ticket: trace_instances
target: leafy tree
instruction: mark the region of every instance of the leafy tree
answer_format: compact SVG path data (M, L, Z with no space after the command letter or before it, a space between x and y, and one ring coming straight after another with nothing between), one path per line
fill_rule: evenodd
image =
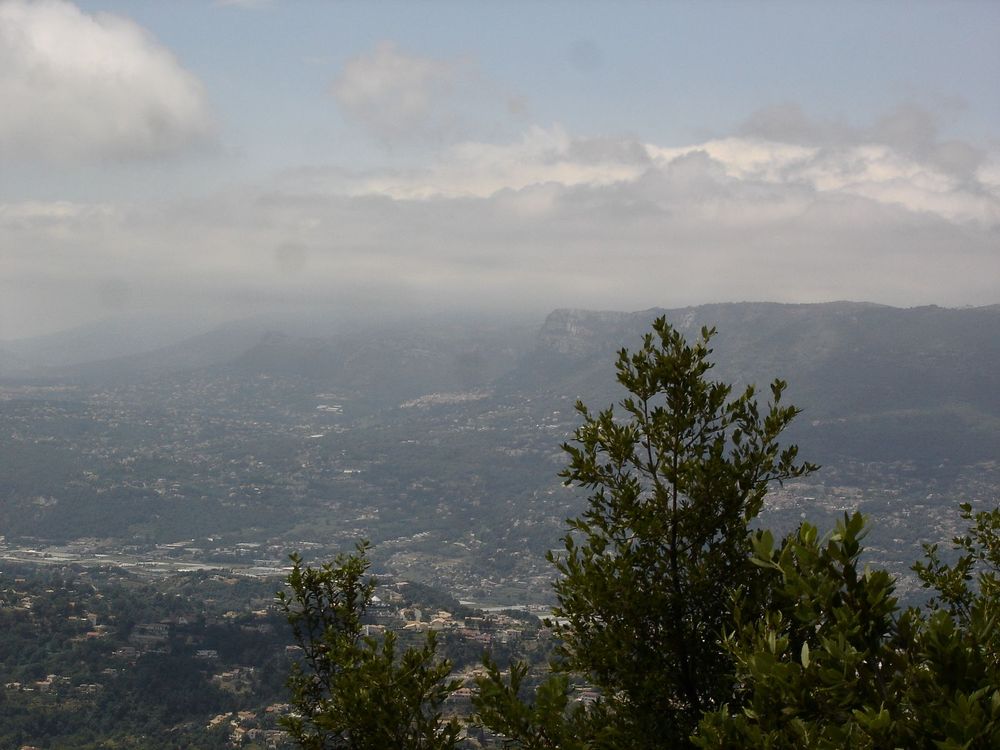
M712 330L704 329L693 344L660 317L637 352L620 351L616 378L631 394L621 402L622 416L612 407L595 414L578 402L584 424L576 430L575 444L563 446L571 461L561 476L591 492L587 512L570 521L563 554L549 558L558 571L556 621L561 644L554 668L557 673L578 673L601 689L604 699L587 711L566 712L563 717L545 704L565 682L556 674L536 695L536 712L516 708L515 682L505 683L495 665L481 684L477 707L484 722L528 748L564 747L551 737L567 733L583 739L583 747L683 747L704 711L733 700L733 660L719 640L732 618L732 591L740 592L744 609L762 610L761 570L750 563L751 523L761 509L769 483L799 477L816 467L796 461L797 448L779 446L779 436L799 410L780 404L785 385L780 379L771 383L771 403L762 410L752 385L733 398L732 386L709 378Z
M524 750L546 750L553 747L562 750L587 750L593 747L613 747L617 732L602 706L589 711L581 705L571 705L568 678L565 674L552 675L535 690L533 702L529 703L522 699L529 667L525 662L512 663L507 680L492 660L486 659L487 675L479 680L479 695L475 698L479 721L494 731L509 738Z
M974 513L971 504L963 503L960 508L962 518L969 524L968 533L953 539L953 546L960 555L953 566L943 563L938 552L938 544L925 545L926 562L913 565L925 588L934 590L935 594L929 603L933 610L945 609L963 630L976 633L984 648L994 663L1000 663L1000 628L987 628L989 622L1000 617L1000 508Z
M761 617L744 613L738 600L726 646L736 661L740 684L737 700L703 719L696 744L702 747L863 747L859 738L880 730L885 717L881 710L892 697L893 681L900 657L889 637L898 605L893 593L893 579L883 571L862 571L859 562L864 522L857 514L838 525L836 532L823 541L814 527L805 523L776 548L770 531L760 532L755 540L753 561L770 575L774 584L769 610Z
M289 681L294 712L282 722L299 746L311 750L341 749L350 750L449 750L457 745L460 727L455 719L443 720L441 709L446 698L459 687L458 681L448 679L452 665L446 660L437 660L435 636L430 631L423 646L396 653L396 635L388 631L381 639L363 635L363 617L372 600L376 580L367 576L369 543L361 542L353 554L340 556L319 568L304 566L299 555L292 555L293 569L287 580L290 593L278 592L278 601L291 625L296 643L303 649L303 659L294 665Z
M942 563L936 545L927 547L928 561L914 566L925 585L936 590L929 612L911 608L900 614L892 578L885 571L862 569L859 564L864 527L861 515L846 518L827 539L819 539L816 529L806 523L775 548L770 532L761 532L755 541L755 563L768 572L774 584L771 608L764 619L746 618L736 609L735 626L725 644L737 663L742 701L705 715L694 743L703 748L942 748L1000 748L1000 666L997 649L1000 608L996 588L1000 571L1000 509L974 515L966 504L962 515L973 524L968 534L954 540L961 554L954 566Z

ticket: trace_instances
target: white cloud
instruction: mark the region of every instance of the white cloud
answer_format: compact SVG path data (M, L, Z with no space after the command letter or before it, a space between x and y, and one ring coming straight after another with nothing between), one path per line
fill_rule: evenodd
M915 212L928 212L950 221L973 221L988 225L1000 225L1000 192L979 180L970 180L941 165L936 157L937 151L930 151L924 158L904 153L884 144L868 142L824 147L809 147L751 138L732 138L707 142L688 149L657 149L650 146L650 151L661 164L693 149L702 150L718 162L730 178L758 182L779 188L783 186L806 186L817 195L859 196Z
M426 168L358 174L312 167L287 174L274 184L142 212L97 205L27 203L0 205L0 240L7 286L0 290L0 317L28 321L54 312L46 300L56 296L67 321L103 310L111 278L123 306L182 304L191 310L213 305L234 316L268 307L347 299L353 305L405 306L423 301L476 306L643 308L728 300L820 301L847 298L902 305L996 303L1000 273L1000 157L985 153L973 178L960 176L936 162L936 141L919 151L861 139L810 145L746 135L669 148L622 138L581 138L556 127L531 129L508 143L463 142L442 150Z
M439 153L430 167L405 171L387 170L358 174L313 169L289 173L287 185L348 196L386 196L399 200L443 198L487 198L503 191L518 191L545 184L562 188L599 187L633 183L649 184L665 174L676 183L685 170L703 181L699 184L684 184L690 194L674 196L702 213L722 195L737 190L741 195L760 194L773 203L753 206L764 215L788 210L790 195L796 204L807 194L809 201L829 197L859 197L917 213L926 212L948 221L977 222L987 226L1000 225L1000 191L996 183L996 163L985 160L971 180L940 164L936 144L929 144L923 158L880 143L859 142L825 146L810 146L747 136L718 139L681 147L667 148L626 139L572 137L561 127L528 129L518 140L502 144L469 141L456 144ZM705 159L697 169L691 159L699 155ZM728 207L738 215L742 209L736 204Z
M533 127L514 142L502 144L467 141L450 146L438 155L430 167L405 171L384 171L355 175L317 170L290 173L289 177L300 184L311 177L315 187L350 195L386 195L398 199L423 199L435 197L487 197L501 190L516 190L544 183L552 183L564 186L609 184L619 181L636 179L651 163L641 143L572 138L559 126L548 129Z
M462 74L461 66L457 63L408 55L398 50L394 42L382 41L371 53L354 58L347 65L334 83L332 91L338 102L348 116L364 125L379 137L391 141L442 133L455 126L449 113L442 111L441 102L448 99Z
M174 56L138 25L124 17L108 14L89 15L65 0L0 0L0 159L89 160L107 158L131 158L169 153L210 137L213 127L202 85L194 75L182 68Z

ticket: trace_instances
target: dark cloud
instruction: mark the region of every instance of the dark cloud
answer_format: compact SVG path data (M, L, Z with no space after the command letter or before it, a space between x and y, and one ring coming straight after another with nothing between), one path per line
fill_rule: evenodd
M897 105L868 126L852 126L843 122L819 120L809 117L797 103L784 103L763 108L753 113L737 131L742 135L761 138L772 141L830 148L840 148L869 144L885 145L903 155L923 161L943 172L964 180L972 180L987 156L985 150L959 140L944 140L941 136L943 114L910 102ZM944 110L954 109L954 103L945 102Z
M644 145L636 140L608 137L573 139L563 157L566 161L594 164L613 162L625 164L648 165L653 163Z
M786 102L761 108L752 113L737 130L738 134L777 142L806 145L829 145L846 143L853 139L853 130L843 123L821 121L810 118L796 102Z

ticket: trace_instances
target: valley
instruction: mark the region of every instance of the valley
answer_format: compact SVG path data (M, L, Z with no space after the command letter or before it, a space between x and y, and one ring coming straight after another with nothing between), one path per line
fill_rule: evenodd
M555 312L539 325L438 321L327 336L219 330L151 352L102 361L45 367L0 381L0 530L7 559L121 564L148 571L230 567L264 574L282 570L291 550L321 561L367 537L375 543L374 560L396 575L435 585L463 599L500 603L551 603L546 551L559 546L564 520L581 511L583 495L561 485L562 445L579 423L575 400L600 408L622 397L613 384L613 362L620 346L635 346L655 313ZM717 376L740 387L779 375L789 382L790 401L804 409L787 436L822 470L772 492L761 522L786 531L804 517L828 528L845 511L860 509L871 517L870 556L903 576L925 543L949 538L955 528L957 502L992 503L1000 493L1000 406L998 380L1000 308L902 310L852 302L826 305L715 305L667 312L687 332L716 324Z

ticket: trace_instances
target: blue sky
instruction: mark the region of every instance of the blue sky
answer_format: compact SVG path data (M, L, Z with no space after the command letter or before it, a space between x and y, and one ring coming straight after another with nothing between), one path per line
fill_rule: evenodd
M0 0L0 196L0 339L44 332L105 315L162 310L178 304L231 317L337 298L361 305L548 308L560 305L629 309L740 299L815 301L849 298L903 305L1000 303L1000 44L1000 3L639 2L100 2Z
M469 61L499 94L522 97L527 111L506 126L559 123L581 135L630 135L666 145L683 145L704 137L730 134L758 108L794 102L813 116L866 125L903 100L934 110L945 133L981 139L1000 135L1000 46L996 41L1000 3L645 2L406 2L266 2L239 4L144 2L81 2L88 11L121 13L146 27L207 85L212 105L226 128L222 138L256 164L280 167L283 160L323 157L349 163L401 159L350 126L327 93L344 64L389 39L412 56Z

